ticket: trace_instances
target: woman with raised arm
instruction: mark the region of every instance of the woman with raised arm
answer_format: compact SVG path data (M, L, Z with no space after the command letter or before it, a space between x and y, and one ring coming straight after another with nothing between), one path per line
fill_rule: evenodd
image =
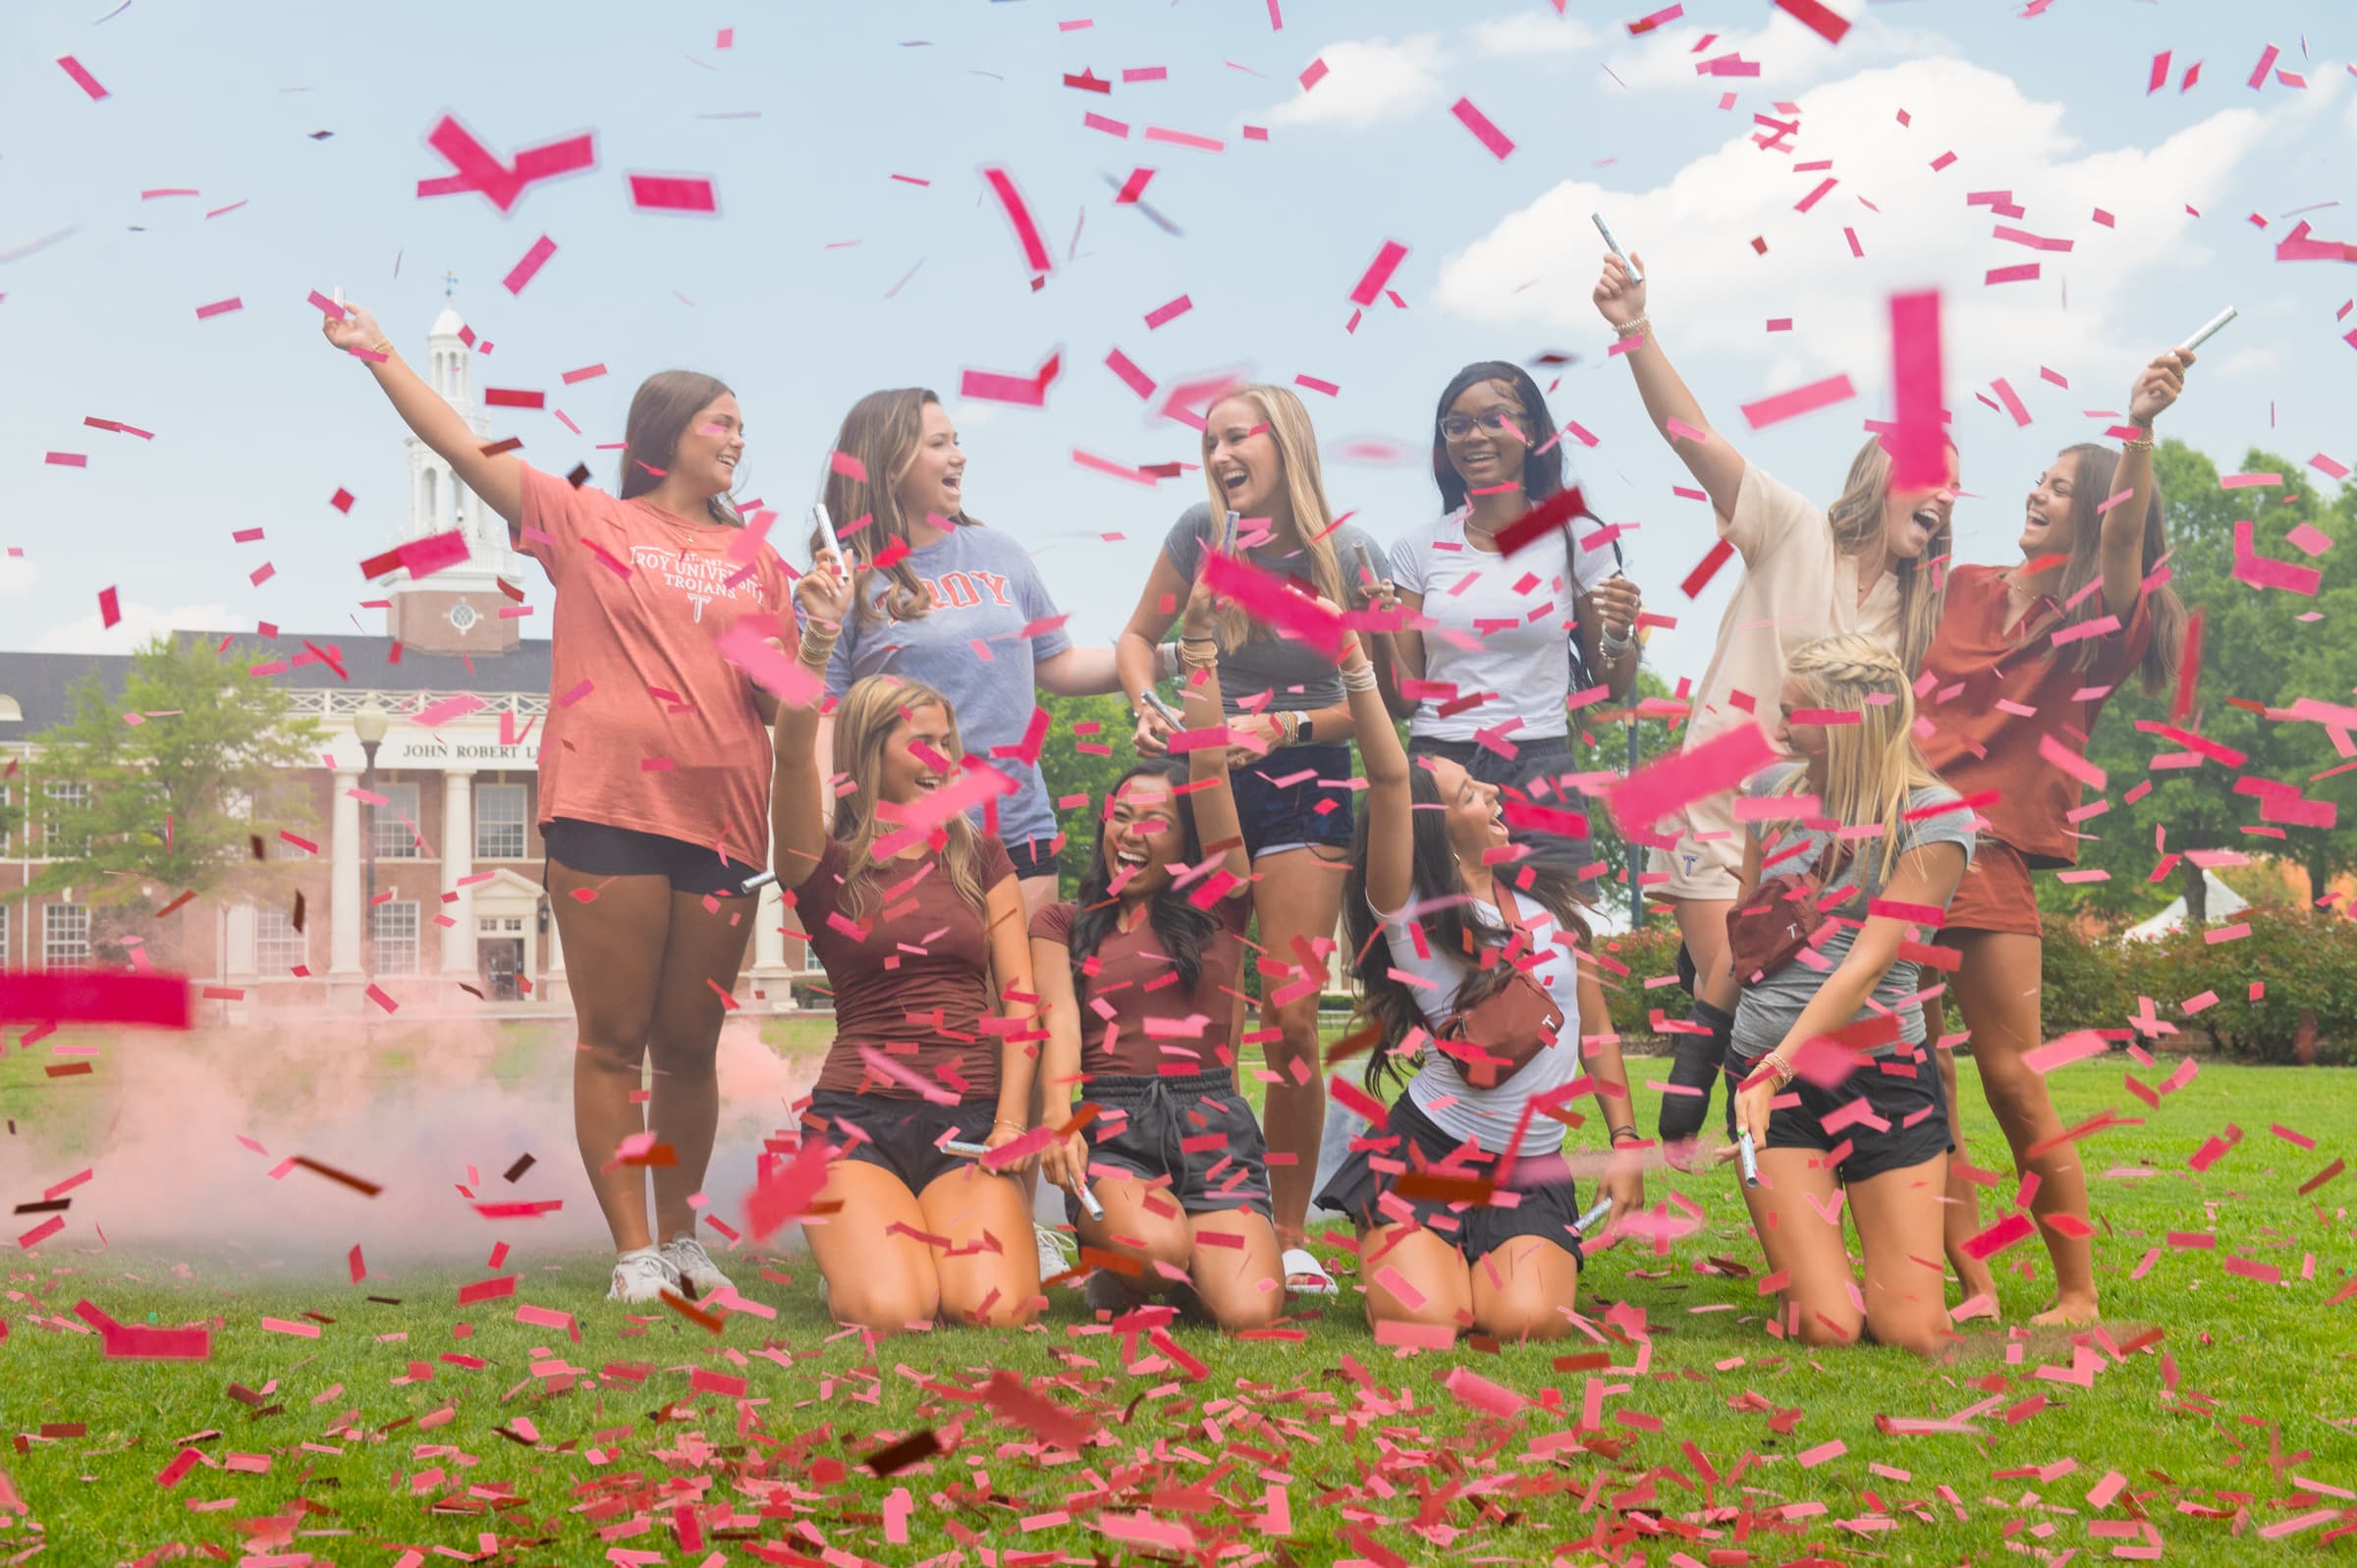
M1136 1260L1138 1272L1100 1268L1088 1281L1091 1305L1116 1312L1180 1284L1220 1325L1233 1330L1266 1327L1285 1306L1262 1132L1220 1053L1240 986L1252 892L1229 771L1213 633L1216 598L1198 577L1184 611L1184 707L1185 758L1140 759L1108 793L1095 852L1075 901L1051 905L1031 921L1032 955L1048 1035L1043 1070L1050 1105L1070 1101L1070 1130L1041 1153L1044 1174L1069 1192L1068 1212L1087 1245ZM1101 1212L1084 1211L1082 1192L1093 1192Z
M2067 753L2081 752L2109 696L2133 674L2149 695L2174 684L2187 615L2159 566L2166 550L2163 498L2154 479L2152 425L2178 398L2194 354L2179 349L2155 357L2131 387L2128 437L2119 449L2083 443L2062 450L2026 498L2021 562L2009 568L1968 565L1950 571L1946 609L1926 666L1924 751L1943 781L1963 794L1985 821L1981 852L1959 889L1938 940L1959 955L1948 982L1969 1034L1978 1078L2021 1172L2038 1180L2030 1203L2056 1270L2056 1298L2037 1323L2085 1324L2099 1318L2087 1186L2075 1144L2066 1141L2044 1075L2025 1064L2023 1055L2041 1044L2042 923L2030 872L2075 864L2082 784L2050 758L2050 740ZM1962 1246L1978 1229L1976 1190L1951 1173L1946 1243L1967 1298L1995 1294L1994 1274ZM1941 1053L1949 1108L1960 1143L1962 1120L1951 1055Z
M1059 897L1062 837L1037 758L1045 730L1033 730L1039 691L1066 696L1103 695L1120 689L1111 648L1076 648L1031 556L1011 532L987 527L964 508L966 458L947 410L930 389L903 388L870 393L851 406L838 432L823 500L853 571L857 606L845 624L826 674L827 692L838 700L858 678L887 674L940 690L955 710L966 741L1017 784L1014 794L985 802L971 813L981 832L1002 841L1015 872L1027 919ZM1062 1271L1065 1256L1044 1226L1033 1234L1043 1276ZM835 771L832 721L822 720L819 740L822 771ZM814 554L828 543L814 530L809 546Z
M1618 256L1607 255L1593 300L1620 338L1647 413L1710 499L1719 540L1742 557L1743 573L1721 621L1714 651L1685 725L1683 745L1690 749L1774 708L1791 651L1826 636L1861 631L1890 647L1909 673L1921 670L1941 610L1941 568L1949 550L1955 468L1944 487L1893 488L1890 456L1877 436L1858 449L1838 497L1823 509L1748 462L1713 425L1670 362L1647 313L1649 283L1634 282ZM1732 792L1724 790L1689 805L1683 835L1656 842L1652 869L1669 877L1652 894L1672 904L1693 974L1694 1015L1711 1033L1680 1036L1659 1130L1666 1146L1690 1145L1702 1127L1731 1029L1738 983L1727 967L1727 916L1733 907L1744 839L1732 817Z
M1615 1219L1643 1209L1638 1134L1617 1038L1593 965L1581 962L1586 931L1570 882L1539 867L1514 869L1498 791L1447 758L1408 759L1385 716L1374 671L1353 643L1342 666L1358 728L1369 795L1344 888L1344 916L1365 1008L1382 1030L1364 1076L1370 1092L1410 1059L1414 1075L1318 1194L1319 1207L1346 1215L1357 1228L1359 1268L1370 1323L1545 1340L1568 1332L1584 1252L1575 1183L1562 1149L1572 1101L1591 1092L1610 1148L1597 1188Z
M1738 917L1728 925L1734 964L1743 986L1734 1025L1728 1134L1757 1164L1742 1190L1773 1277L1781 1277L1782 1333L1814 1346L1873 1340L1931 1354L1948 1334L1937 1249L1950 1134L1912 960L1901 951L1933 934L1973 853L1974 825L1958 794L1933 778L1914 742L1912 684L1897 656L1878 638L1851 632L1794 651L1774 711L1780 741L1793 759L1755 775L1744 791L1771 813L1747 827ZM1840 1217L1846 1203L1866 1269L1862 1296L1851 1270Z
M586 694L551 706L539 748L538 826L548 853L547 878L576 1008L575 1121L579 1154L618 1251L609 1298L643 1305L669 1290L708 1296L731 1285L694 1234L695 1215L719 1121L714 1060L726 1001L740 971L756 902L740 889L767 857L768 716L774 705L713 646L740 624L787 638L788 572L766 545L744 553L741 523L728 498L746 438L737 400L720 380L687 371L664 371L642 382L630 406L618 495L571 484L485 444L454 407L404 362L365 308L322 321L329 343L362 360L409 427L508 525L514 546L541 563L556 592L552 654L555 690ZM674 1154L670 1163L616 1160L626 1141L650 1135ZM643 1111L635 1102L650 1055L653 1085ZM608 568L614 559L641 564L625 575Z
M958 784L963 746L954 708L938 690L888 676L856 680L834 710L838 755L850 785L828 820L828 785L815 757L816 704L780 703L775 737L778 767L772 804L775 870L833 987L837 1027L804 1116L806 1137L825 1136L835 1148L817 1220L803 1222L836 1321L885 1334L944 1320L997 1325L1027 1324L1040 1306L1037 1259L1018 1245L1029 1229L1028 1202L1015 1173L1029 1157L976 1157L944 1147L954 1141L994 1151L1024 1136L1032 1087L1035 998L1019 890L1008 854L952 801L936 807L930 797ZM857 603L835 553L824 549L795 591L804 621L798 663L823 678L839 630Z
M1394 542L1385 580L1373 586L1376 608L1403 605L1413 615L1392 640L1398 676L1426 683L1409 719L1409 755L1446 758L1517 799L1559 806L1562 778L1574 771L1568 704L1578 687L1601 683L1612 701L1624 700L1633 689L1639 662L1635 625L1642 607L1638 586L1619 572L1617 545L1575 533L1571 520L1506 557L1497 539L1501 531L1565 489L1557 425L1534 379L1518 365L1492 360L1466 366L1445 387L1435 417L1431 467L1447 513ZM1586 838L1518 829L1512 835L1528 859L1575 878L1595 859Z
M1178 617L1226 517L1239 518L1231 549L1267 589L1278 617L1251 615L1233 605L1216 618L1217 629L1180 645L1216 657L1232 750L1233 789L1253 877L1259 949L1285 972L1264 975L1261 1018L1269 1072L1265 1111L1274 1211L1288 1290L1330 1296L1337 1288L1305 1242L1323 1111L1317 1018L1352 831L1351 741L1359 724L1334 661L1316 642L1274 621L1319 597L1340 604L1348 579L1343 564L1375 547L1363 531L1335 519L1324 493L1315 436L1307 411L1290 389L1251 384L1231 393L1208 409L1202 444L1209 504L1190 508L1171 530L1116 650L1141 755L1160 754L1171 726L1146 701L1157 674L1157 645Z

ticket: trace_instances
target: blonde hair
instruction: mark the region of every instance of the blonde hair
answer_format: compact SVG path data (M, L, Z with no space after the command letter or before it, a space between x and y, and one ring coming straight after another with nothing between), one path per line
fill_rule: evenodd
M1914 732L1915 709L1911 683L1896 655L1879 640L1862 633L1847 633L1811 642L1793 653L1787 667L1788 677L1808 707L1859 714L1859 721L1825 727L1826 750L1820 811L1842 829L1879 826L1886 880L1897 855L1912 791L1938 784L1919 749ZM1796 768L1776 793L1789 795L1807 790L1806 770ZM1842 860L1860 859L1853 840L1835 852Z
M844 418L834 449L857 460L866 477L858 478L831 466L822 498L854 571L854 615L862 626L920 618L931 611L930 597L905 556L881 568L890 585L882 595L871 593L872 562L895 541L909 549L909 520L899 506L897 486L914 464L921 444L924 408L941 401L929 388L902 388L874 392L857 401ZM951 521L959 526L981 525L961 510ZM808 544L813 555L824 542L814 527ZM864 516L868 523L853 537L851 529Z
M1314 427L1306 407L1290 389L1264 384L1247 384L1223 394L1207 412L1203 446L1207 458L1213 442L1207 414L1229 401L1246 401L1260 412L1278 449L1293 522L1307 558L1308 575L1317 592L1338 605L1346 603L1343 572L1332 537L1336 525L1325 494ZM1219 614L1218 624L1221 652L1232 653L1251 637L1267 635L1240 608L1232 606ZM1228 509L1227 497L1206 462L1204 472L1213 522L1211 538L1218 539Z
M1896 651L1909 677L1921 672L1944 609L1946 560L1952 548L1952 521L1944 520L1918 558L1891 560L1899 597ZM1853 459L1842 491L1826 513L1839 554L1858 557L1874 547L1887 531L1884 514L1890 492L1891 459L1879 435L1866 441Z
M846 885L840 902L849 919L861 919L864 888L872 872L875 842L900 829L879 818L884 754L896 729L918 709L938 705L950 719L949 749L954 759L964 752L952 703L936 688L891 676L871 676L853 682L835 708L834 756L854 786L839 800L832 825L832 838L847 846ZM939 826L947 836L939 853L942 866L959 894L978 911L985 904L980 873L980 835L961 811Z

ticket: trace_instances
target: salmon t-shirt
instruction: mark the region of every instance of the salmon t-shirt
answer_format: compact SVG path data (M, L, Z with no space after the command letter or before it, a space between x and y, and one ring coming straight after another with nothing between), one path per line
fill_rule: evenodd
M2043 598L2009 630L2009 592L2002 568L1967 565L1950 571L1942 618L1925 664L1934 683L1918 705L1918 732L1927 762L1946 784L1967 798L1995 794L1975 804L1994 836L2019 852L2033 869L2075 865L2079 849L2067 815L2081 805L2082 784L2042 756L2041 741L2050 734L2073 752L2082 752L2104 706L2120 681L2133 675L2152 639L2150 598L2141 596L2126 624L2091 639L2095 650L2081 669L2078 643L2055 647L2050 635L2063 624L2056 602Z
M875 865L863 879L856 915L846 908L848 845L830 837L817 864L793 895L799 922L827 974L834 995L836 1037L822 1064L816 1089L918 1099L914 1087L873 1072L858 1049L864 1045L920 1079L937 1083L965 1101L996 1095L1004 1036L984 1032L983 1021L991 1016L991 945L985 910L961 896L943 862L935 854ZM1014 876L1013 865L1000 838L979 835L978 881L982 894Z
M725 662L713 644L740 622L793 645L787 570L774 550L730 526L674 515L641 499L622 500L589 486L577 487L526 464L522 468L521 549L542 565L555 591L551 702L539 748L539 823L567 817L689 842L756 867L767 863L771 747L746 676Z
M1074 981L1082 1040L1081 1069L1084 1075L1182 1076L1220 1069L1242 961L1244 933L1253 909L1250 897L1224 897L1210 911L1216 924L1203 947L1197 981L1188 991L1150 919L1142 918L1127 932L1109 931ZM1078 914L1076 902L1047 904L1031 921L1030 936L1069 948Z
M1720 534L1742 556L1744 571L1720 623L1714 654L1694 698L1682 744L1689 749L1755 719L1772 732L1790 655L1804 645L1834 635L1860 631L1896 647L1898 597L1896 574L1885 572L1859 603L1855 558L1838 551L1826 512L1753 463L1745 465L1733 517L1717 516ZM1729 898L1735 897L1744 843L1732 817L1737 781L1687 807L1686 828L1672 852L1656 851L1653 869L1670 871L1670 881L1655 891L1670 897Z

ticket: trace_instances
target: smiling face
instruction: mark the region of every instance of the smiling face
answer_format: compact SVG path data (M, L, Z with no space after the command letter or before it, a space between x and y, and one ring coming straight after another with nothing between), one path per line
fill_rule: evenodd
M1179 806L1169 780L1156 775L1132 775L1119 785L1110 800L1100 837L1109 878L1126 900L1149 897L1167 886L1183 849Z
M1443 806L1444 821L1451 847L1461 863L1478 863L1483 852L1509 841L1503 814L1503 794L1497 786L1481 783L1455 762L1438 758L1432 766L1432 778Z
M1287 493L1283 459L1275 436L1257 404L1245 398L1232 398L1215 405L1208 414L1203 442L1204 462L1228 509L1248 518L1276 516Z
M1470 492L1521 487L1532 419L1509 385L1498 382L1480 382L1468 388L1453 401L1444 417L1441 433L1452 466ZM1463 433L1451 435L1453 427Z
M1920 560L1937 537L1948 528L1960 477L1958 454L1950 447L1946 454L1947 476L1944 485L1935 488L1890 489L1884 504L1885 541L1892 559Z
M948 412L936 402L922 404L920 428L914 453L893 491L903 516L912 523L930 516L949 519L960 514L962 495L961 478L966 460Z
M2052 555L2069 555L2073 546L2072 514L2079 477L2079 460L2077 454L2065 451L2053 461L2025 501L2025 525L2018 544L2026 561Z
M703 497L723 494L735 487L735 471L743 455L745 434L740 411L734 396L725 392L694 414L676 444L668 472Z
M1814 769L1822 766L1827 750L1827 729L1818 723L1794 723L1794 713L1809 711L1817 707L1797 679L1787 677L1781 691L1775 739L1783 751Z
M909 709L894 726L883 750L879 799L896 806L905 806L939 789L954 775L957 738L950 713L938 703Z

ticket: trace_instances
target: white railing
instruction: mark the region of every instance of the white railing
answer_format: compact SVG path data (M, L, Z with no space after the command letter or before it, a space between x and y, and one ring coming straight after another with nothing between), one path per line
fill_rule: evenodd
M339 686L328 688L298 688L286 690L294 713L325 719L349 718L373 702L387 714L399 718L456 696L470 695L482 698L485 706L475 712L487 714L512 713L520 717L539 717L548 714L550 698L546 692L507 692L440 690L376 690Z

